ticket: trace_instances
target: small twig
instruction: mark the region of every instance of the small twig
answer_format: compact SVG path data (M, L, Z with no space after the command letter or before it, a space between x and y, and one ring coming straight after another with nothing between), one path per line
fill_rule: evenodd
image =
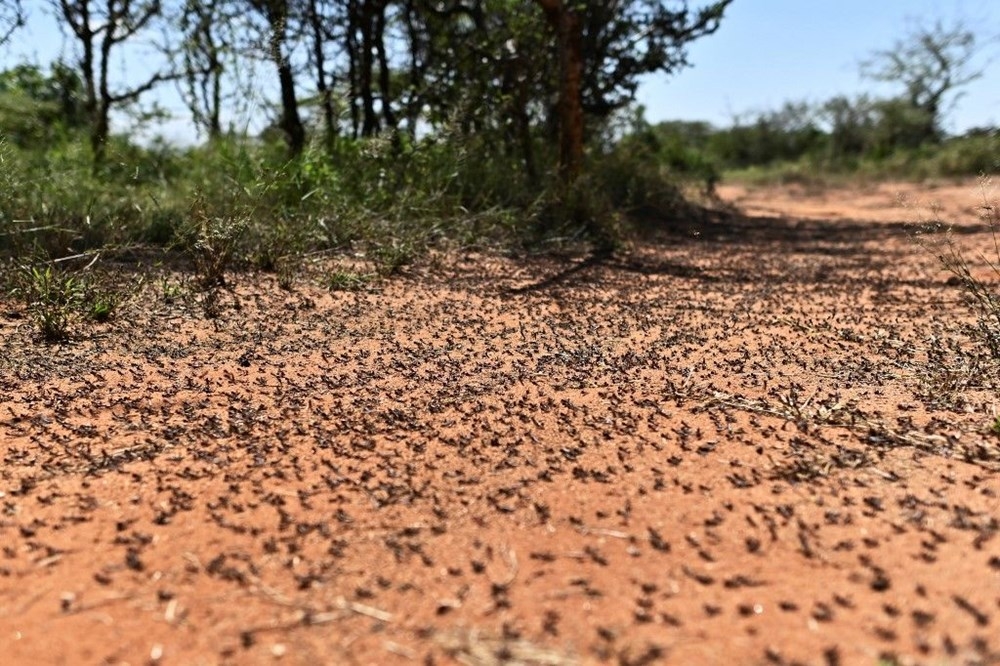
M344 597L337 597L334 603L337 608L376 619L383 622L390 622L393 617L391 613L365 604L347 601ZM312 623L317 621L315 616Z
M394 642L386 640L382 643L385 650L393 654L412 660L417 658L417 653L411 649Z
M64 612L67 614L78 614L93 611L111 605L115 604L121 601L128 601L136 598L137 594L132 593L114 596L102 599L86 605L76 606L69 606Z
M605 536L620 539L628 539L632 538L632 535L620 531L601 528L590 528L582 526L577 529L582 535L592 535Z

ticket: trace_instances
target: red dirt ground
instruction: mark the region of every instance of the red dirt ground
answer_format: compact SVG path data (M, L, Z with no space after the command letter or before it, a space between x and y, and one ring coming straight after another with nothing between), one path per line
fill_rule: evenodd
M976 318L931 250L912 241L933 201L970 259L993 245L977 214L983 197L974 183L935 186L879 185L863 191L723 186L721 194L747 214L680 223L610 259L515 258L454 253L363 291L329 291L315 270L286 292L272 275L239 275L218 319L208 320L175 273L153 276L117 323L82 327L76 339L55 347L39 342L17 303L0 301L0 551L0 661L4 664L391 664L395 663L1000 664L1000 439L989 431L997 408L997 374L970 327ZM899 207L897 193L908 192L912 207Z

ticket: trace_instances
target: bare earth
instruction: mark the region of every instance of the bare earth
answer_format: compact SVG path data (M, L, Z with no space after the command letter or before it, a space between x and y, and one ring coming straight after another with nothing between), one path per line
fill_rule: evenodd
M971 182L938 186L880 185L862 191L720 188L747 216L683 222L609 260L518 258L453 253L365 291L331 291L307 274L288 292L270 275L240 275L219 319L208 320L171 273L153 277L115 324L84 326L72 342L51 347L38 341L19 304L0 301L0 645L2 664L395 664L422 663L655 664L1000 664L1000 438L990 432L997 406L996 375L968 327L976 318L934 256L911 239L934 202L971 258L993 246L978 216L983 194Z

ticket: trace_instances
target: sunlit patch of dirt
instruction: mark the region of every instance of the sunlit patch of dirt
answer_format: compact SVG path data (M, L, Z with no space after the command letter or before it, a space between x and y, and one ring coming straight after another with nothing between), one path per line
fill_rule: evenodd
M152 281L119 321L61 345L42 345L24 318L0 318L0 639L5 663L622 663L996 663L1000 658L1000 439L990 431L996 411L996 371L970 329L974 316L931 252L912 241L919 210L896 207L898 189L923 199L951 197L941 210L967 251L990 250L992 239L976 216L977 189L970 183L952 189L881 185L866 192L721 189L749 214L676 225L618 257L591 260L452 254L383 283L343 292L325 290L320 265L287 292L272 275L238 275L220 299L220 317L206 320L195 298L163 298L171 275Z

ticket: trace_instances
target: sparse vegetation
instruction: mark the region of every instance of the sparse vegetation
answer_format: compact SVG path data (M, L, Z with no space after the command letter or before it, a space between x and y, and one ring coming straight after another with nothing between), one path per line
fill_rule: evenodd
M41 338L48 342L63 342L73 337L74 327L88 320L97 323L106 323L113 319L123 301L141 285L141 278L130 285L119 284L94 269L99 257L82 257L89 262L82 268L69 268L69 263L38 259L29 263L19 263L8 278L9 293L22 303Z
M283 286L291 283L303 256L319 253L365 253L381 278L390 277L434 248L461 246L580 244L614 248L634 213L663 219L683 210L685 182L709 189L715 175L699 167L682 174L643 144L646 126L639 120L627 139L594 145L593 167L568 189L555 177L526 183L514 162L493 156L481 139L446 133L398 147L388 136L340 142L334 157L318 146L309 146L299 158L287 159L281 145L233 137L191 149L162 146L139 148L121 140L108 150L109 160L132 161L133 169L92 171L82 139L71 137L38 150L7 143L1 146L5 230L0 248L10 258L31 250L56 258L101 250L107 257L126 255L137 247L159 252L163 260L190 266L199 288L207 293L225 287L225 272L253 267L278 272Z
M26 265L20 267L20 279L15 289L17 294L25 304L42 337L47 341L54 342L65 340L69 335L70 324L83 298L84 286L78 278L52 265Z
M981 220L988 228L992 241L992 256L980 252L975 260L994 278L990 280L979 270L975 270L968 257L955 240L952 229L936 218L917 235L918 241L936 256L944 268L951 274L954 284L960 287L977 314L976 333L994 360L1000 364L1000 292L996 286L1000 278L1000 222L992 179L984 176L980 181L981 195Z
M371 282L376 275L342 270L338 270L331 273L328 277L327 284L330 289L336 291L354 291L362 288Z

